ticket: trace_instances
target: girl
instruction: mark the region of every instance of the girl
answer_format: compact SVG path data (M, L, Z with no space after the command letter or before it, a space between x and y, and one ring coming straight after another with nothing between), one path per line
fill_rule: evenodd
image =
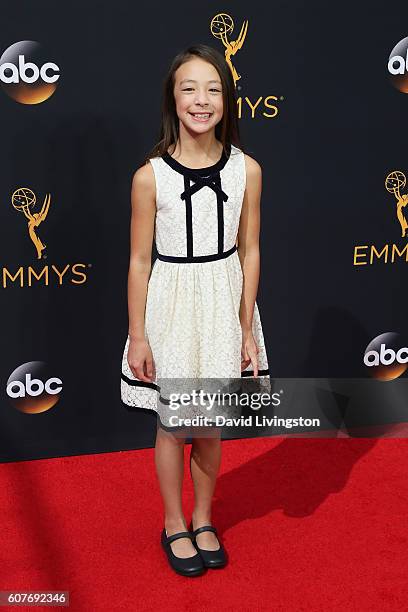
M175 56L164 84L160 140L141 167L134 173L132 184L131 252L128 283L129 329L122 360L121 395L125 404L140 408L151 408L159 415L158 400L162 395L158 379L216 378L269 377L268 363L258 308L256 302L260 265L259 251L261 168L256 161L244 153L239 145L237 102L232 74L223 56L209 46L196 45ZM171 566L177 572L188 576L199 575L207 567L223 567L226 563L226 552L211 521L211 504L221 458L221 441L219 428L211 427L211 435L195 434L191 445L190 469L194 487L195 504L188 530L182 508L182 489L186 428L165 427L159 417L155 449L155 464L164 506L164 525L161 542ZM151 269L151 251L154 236L159 256Z

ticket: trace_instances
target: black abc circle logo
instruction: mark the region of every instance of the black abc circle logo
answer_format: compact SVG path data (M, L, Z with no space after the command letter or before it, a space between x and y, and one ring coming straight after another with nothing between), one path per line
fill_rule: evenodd
M370 342L365 350L364 357L364 362L373 378L384 381L392 380L399 377L404 373L408 366L408 347L401 335L395 332L388 332L380 335L375 338Z
M59 399L62 388L62 380L58 377L53 376L50 367L45 362L39 361L33 361L22 364L14 370L7 381L6 390L7 395L13 406L19 411L30 414L35 414L47 411L55 405Z
M49 61L48 54L38 42L26 40L14 43L4 51L0 59L0 85L7 95L14 100L23 104L38 104L50 98L55 91L60 77L59 67L55 62Z

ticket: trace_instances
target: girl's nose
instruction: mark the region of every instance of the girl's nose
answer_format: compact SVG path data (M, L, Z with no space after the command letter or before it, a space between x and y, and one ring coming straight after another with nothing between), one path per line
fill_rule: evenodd
M208 105L207 94L204 92L200 93L198 93L196 99L196 104L203 105Z

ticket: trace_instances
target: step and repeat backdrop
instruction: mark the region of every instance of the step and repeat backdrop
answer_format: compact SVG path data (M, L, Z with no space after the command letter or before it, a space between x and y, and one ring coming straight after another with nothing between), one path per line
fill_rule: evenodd
M197 42L212 46L224 55L235 77L242 144L263 168L261 243L261 271L258 299L272 378L327 381L329 392L336 380L371 383L369 409L388 411L399 405L398 423L405 420L405 373L408 359L405 290L408 256L408 157L404 134L408 110L408 9L402 1L391 9L387 2L342 3L328 7L325 1L209 2L199 7L185 1L137 4L128 0L54 3L40 0L4 4L0 26L1 216L1 363L0 454L2 462L149 447L155 443L156 417L150 410L129 411L120 398L121 358L128 331L127 285L130 245L130 190L133 173L158 138L162 82L174 55Z

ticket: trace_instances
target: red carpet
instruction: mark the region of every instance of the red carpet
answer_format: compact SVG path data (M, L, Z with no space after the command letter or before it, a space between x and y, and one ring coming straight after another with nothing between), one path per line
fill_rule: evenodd
M153 449L0 464L2 522L1 539L0 590L70 590L70 608L71 612L170 610L279 610L285 611L407 610L408 518L407 439L322 439L268 438L223 442L223 458L214 505L213 523L219 528L231 563L222 570L211 570L198 578L185 578L172 572L161 548L162 506L155 474ZM193 497L188 464L189 444L185 449L185 511L189 521ZM3 610L31 610L44 608L12 607Z

